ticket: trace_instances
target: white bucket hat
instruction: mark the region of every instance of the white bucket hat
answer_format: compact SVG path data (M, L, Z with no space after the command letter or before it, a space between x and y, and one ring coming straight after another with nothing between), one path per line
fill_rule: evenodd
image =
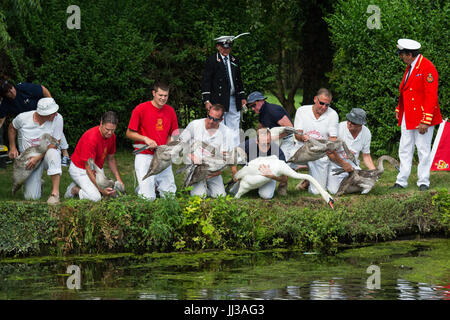
M59 107L58 105L53 98L43 98L38 101L36 110L38 114L42 116L46 116L54 113L58 111Z

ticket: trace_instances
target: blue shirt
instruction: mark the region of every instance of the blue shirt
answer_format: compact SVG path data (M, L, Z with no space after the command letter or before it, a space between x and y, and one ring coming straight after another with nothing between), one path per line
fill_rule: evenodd
M29 111L36 110L38 101L43 97L43 90L41 84L25 83L20 83L15 86L16 92L16 96L14 100L4 97L0 105L0 118L3 118L7 116L11 115L15 116L21 113Z
M278 123L279 119L280 120L285 116L287 116L290 121L293 122L292 121L286 110L281 106L275 104L271 104L265 101L260 110L259 117L259 122L265 127L271 129L271 128L280 126Z

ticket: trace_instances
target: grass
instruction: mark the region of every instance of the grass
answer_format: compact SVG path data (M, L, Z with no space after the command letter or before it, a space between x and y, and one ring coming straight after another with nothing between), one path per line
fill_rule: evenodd
M256 189L239 199L219 197L218 199L191 197L182 188L184 174L175 175L178 191L176 197L147 201L134 195L136 183L134 176L134 157L130 150L120 152L116 155L120 172L129 195L115 199L95 202L61 198L61 206L47 206L45 202L50 191L50 177L44 176L44 195L40 201L24 201L21 189L15 196L10 197L12 166L0 171L0 255L61 254L104 252L141 252L216 249L254 249L284 247L304 248L304 250L316 250L333 251L340 244L393 240L401 236L419 234L448 234L450 227L450 202L446 172L433 172L431 176L432 190L420 193L415 185L414 169L409 188L393 191L388 188L395 182L396 174L393 168L388 167L378 183L368 195L346 195L335 199L335 210L331 210L319 195L312 195L305 191L294 190L298 181L289 178L287 196L282 197L277 195L271 200L261 200ZM66 168L63 168L60 191L62 195L71 181ZM223 174L224 182L231 180L231 169L226 169ZM109 169L105 168L106 175L112 176Z
M302 100L303 102L303 96L302 91L301 93L299 89L296 94L294 98L295 103L294 104L295 108L298 109L301 105ZM280 101L274 95L270 93L266 93L264 94L267 98L267 100L266 101L270 103L275 104L281 105Z
M288 192L287 196L281 197L276 194L272 200L261 200L256 190L250 192L237 201L252 202L256 206L263 208L268 207L272 210L279 210L281 214L285 206L297 206L302 207L320 204L326 206L319 195L312 195L305 191L297 191L295 187L299 181L290 178L288 182ZM375 186L368 195L345 195L339 198L335 199L335 206L339 206L343 200L354 202L366 201L366 199L393 194L413 194L419 192L415 182L417 182L416 165L414 165L412 171L409 182L409 186L405 189L393 191L388 188L394 184L397 173L395 169L388 164L383 175ZM137 184L134 172L134 157L130 150L126 151L121 151L116 154L116 158L118 163L119 171L125 184L127 193L132 195ZM0 169L0 201L13 200L24 201L22 188L14 195L11 194L12 180L12 165L8 164L6 169ZM431 172L431 189L442 188L449 188L448 178L448 172ZM60 191L62 202L66 201L63 197L67 187L71 181L67 168L63 166L63 173L61 178ZM43 178L45 182L41 202L47 201L51 188L51 179L44 173ZM184 178L184 174L175 175L176 184L178 189L182 188ZM223 174L223 179L225 183L231 180L231 169L227 168ZM114 177L109 169L105 164L105 172L108 177ZM173 166L174 173L178 166Z

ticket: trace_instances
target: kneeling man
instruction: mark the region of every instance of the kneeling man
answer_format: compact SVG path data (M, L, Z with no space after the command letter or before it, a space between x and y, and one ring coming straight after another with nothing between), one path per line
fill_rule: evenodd
M115 112L109 111L103 115L99 126L95 126L84 133L78 142L72 157L71 163L69 167L69 173L74 181L69 185L65 194L65 198L71 198L78 195L80 199L88 199L94 201L100 201L102 196L113 196L117 192L111 188L101 189L96 182L95 174L91 169L88 163L88 159L92 158L97 166L103 170L104 161L107 160L108 165L114 175L116 180L121 183L124 189L125 189L119 173L116 160L114 155L116 151L116 137L114 132L118 123L118 118Z
M16 158L21 153L30 147L39 145L41 136L46 133L51 134L59 143L63 134L63 117L57 112L59 108L53 98L43 98L38 101L36 110L21 113L14 118L9 127L8 131L8 135L10 147L9 158ZM59 203L59 188L61 171L61 154L55 145L49 144L47 151L43 154L30 158L27 164L27 170L35 169L28 178L25 183L24 197L31 200L40 199L42 191L42 174L44 169L47 169L47 174L51 177L52 183L52 191L46 203L55 204ZM18 150L16 144L16 138L18 135ZM37 167L36 164L42 160Z
M257 136L256 141L252 139L247 140L241 147L245 150L247 157L247 163L259 157L267 157L275 154L281 161L286 161L285 156L279 145L271 141L271 131L267 128L260 128L257 132ZM281 177L274 176L269 166L262 165L259 169L262 175L271 179L271 180L259 188L258 191L260 197L267 200L273 198L276 186L276 182L278 181L280 185L286 186L285 188L278 188L278 193L283 196L287 194L287 180L288 180L287 176L279 176ZM233 195L237 193L239 189L239 184L238 182L234 184L230 191ZM237 166L232 166L232 172L233 180L236 182L235 175L238 171Z
M222 123L224 116L224 107L219 104L212 104L208 111L207 117L191 121L180 136L180 140L187 143L200 142L204 142L215 148L216 154L231 151L235 143L234 140L235 135L231 129ZM206 184L202 181L194 184L191 192L191 196L206 196L217 197L226 195L224 184L221 174L223 172L219 171L207 177ZM195 150L190 156L190 160L197 164L201 163L204 152L209 152L202 148L198 148L202 150Z

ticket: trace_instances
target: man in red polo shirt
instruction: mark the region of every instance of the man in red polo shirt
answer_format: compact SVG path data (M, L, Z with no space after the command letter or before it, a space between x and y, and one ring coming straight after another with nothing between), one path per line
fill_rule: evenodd
M148 171L153 155L155 146L166 144L171 141L172 137L178 135L178 127L177 118L174 109L170 106L166 104L169 94L169 88L166 84L156 83L152 91L154 99L140 104L133 110L126 134L126 137L138 144L145 144L150 147L135 156L135 170L139 185L136 194L141 195L150 200L156 199L156 187L162 197L167 192L176 193L176 185L172 170L172 166L170 166L157 175L151 176L144 180L142 179Z
M72 156L72 160L69 169L69 173L74 182L69 185L64 198L71 198L78 195L80 199L88 199L94 201L100 201L102 196L107 196L114 195L116 191L111 188L101 189L96 183L95 173L91 169L87 161L90 158L94 159L95 164L102 170L105 160L107 160L108 165L114 175L116 180L120 182L125 189L119 173L116 160L114 156L116 149L116 137L114 133L118 123L118 118L115 112L109 111L103 115L99 126L94 127L85 132L80 139Z

